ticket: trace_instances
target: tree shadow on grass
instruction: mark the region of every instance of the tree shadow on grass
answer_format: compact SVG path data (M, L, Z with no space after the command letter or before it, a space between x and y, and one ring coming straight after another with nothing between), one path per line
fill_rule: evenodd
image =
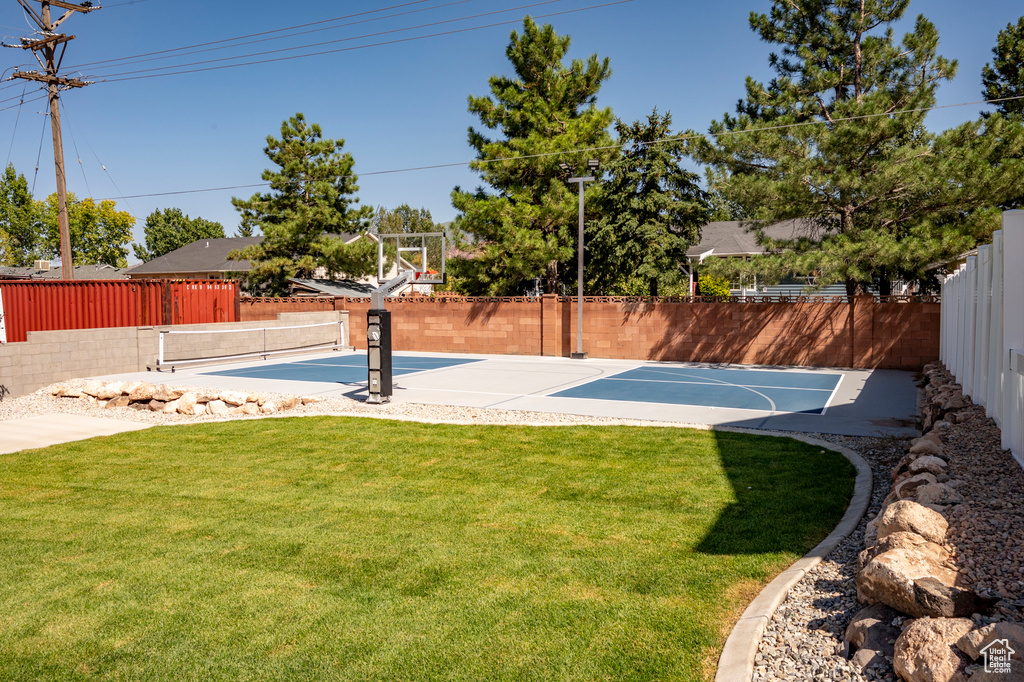
M856 472L852 464L840 453L790 439L715 431L715 435L722 466L734 491L735 501L727 505L696 549L701 553L715 555L790 553L802 556L832 531L842 517L852 496Z

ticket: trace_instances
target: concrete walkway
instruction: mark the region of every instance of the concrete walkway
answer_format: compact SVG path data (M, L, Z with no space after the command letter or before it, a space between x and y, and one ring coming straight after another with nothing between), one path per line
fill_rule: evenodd
M0 454L8 454L27 449L40 448L56 444L148 428L149 424L121 420L64 414L47 414L0 422Z

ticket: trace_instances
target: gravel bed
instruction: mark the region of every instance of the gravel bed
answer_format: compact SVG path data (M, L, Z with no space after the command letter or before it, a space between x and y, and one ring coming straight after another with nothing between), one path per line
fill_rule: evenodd
M575 415L393 402L380 405L373 405L343 397L330 397L317 402L299 406L272 416L310 416L319 415L372 417L462 424L601 425L686 426L657 421L618 419ZM230 419L267 419L267 415L244 415L222 416L211 415L191 416L174 413L170 414L126 407L106 408L97 406L96 402L77 398L53 398L48 387L33 393L15 398L0 399L0 421L44 414L71 414L147 423L155 425L200 423ZM82 388L86 382L83 378L59 383L70 388ZM283 394L264 392L259 394L272 399L287 397ZM205 390L183 384L168 387L190 390Z
M870 504L858 527L793 587L768 624L756 657L753 680L757 682L772 680L835 680L850 681L873 680L896 680L890 661L887 667L863 672L837 654L848 623L863 606L857 602L854 582L858 554L864 547L864 532L867 524L877 513L889 490L890 474L904 453L902 439L840 436L814 433L815 438L854 450L867 461L872 470L873 486Z

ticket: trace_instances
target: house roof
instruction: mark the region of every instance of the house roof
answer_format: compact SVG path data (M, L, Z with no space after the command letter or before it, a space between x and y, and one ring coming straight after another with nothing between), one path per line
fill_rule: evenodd
M43 270L32 267L0 267L0 280L62 280L62 269L59 263L51 265L49 270ZM89 265L73 266L74 280L110 280L127 279L128 268L118 268L103 264Z
M715 221L702 226L701 241L688 249L687 256L691 258L710 256L742 256L766 253L765 247L757 242L757 235L748 227L751 223L744 221ZM813 221L805 219L793 219L770 224L764 227L765 234L772 239L789 240L804 237L820 236L820 230Z
M367 297L377 288L368 283L349 280L310 279L302 278L292 278L288 280L298 287L312 292L321 293L328 296L359 297Z
M245 260L234 261L228 259L228 255L235 250L262 243L264 236L201 239L130 269L130 275L134 277L152 275L185 274L206 272L211 273L246 272L251 269L251 264ZM354 233L343 233L330 236L342 239L346 244L362 236Z
M241 237L201 239L130 269L130 275L134 277L149 275L184 274L204 272L244 272L250 269L250 263L244 260L238 261L227 260L230 252L263 242L263 236L255 237Z

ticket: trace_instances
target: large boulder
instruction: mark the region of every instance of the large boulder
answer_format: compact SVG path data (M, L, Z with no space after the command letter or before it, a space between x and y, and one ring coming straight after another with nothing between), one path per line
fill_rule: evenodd
M936 456L938 457L944 454L942 447L936 441L940 437L937 435L932 438L926 439L922 438L909 449L910 454Z
M249 399L249 394L244 392L230 391L222 391L219 395L219 399L230 406L244 406Z
M968 618L921 618L911 622L896 641L894 649L893 666L896 673L907 682L951 682L959 672L964 662L955 647L956 642L973 628L975 624Z
M908 470L913 474L930 473L936 476L946 472L948 465L944 459L931 455L921 455L908 464Z
M981 597L971 589L961 588L946 584L933 577L928 576L914 581L914 600L921 610L934 616L945 617L968 617L976 613L984 613L997 603L998 599L989 599Z
M959 504L963 502L963 496L945 483L935 482L918 487L915 492L915 497L916 501L923 505L946 505Z
M154 393L157 387L152 384L140 382L128 395L129 399L133 401L150 401L154 399Z
M176 400L182 397L185 392L184 390L171 388L165 385L159 385L154 389L153 399L159 401L168 403Z
M894 486L892 491L897 499L901 500L915 498L917 489L923 486L936 483L936 479L934 475L930 473L921 473L909 477L899 482Z
M897 531L886 536L860 553L859 569L863 568L866 563L880 554L897 548L917 550L936 563L941 565L950 559L950 554L942 545L929 541L917 534L905 531Z
M886 506L878 525L879 530L878 535L879 540L894 532L903 531L914 533L929 541L941 544L944 540L948 529L948 523L939 513L929 509L914 501L908 500L901 500Z
M961 637L956 644L959 650L966 654L973 660L977 660L983 656L981 650L997 640L1007 640L1008 645L1024 660L1024 626L1018 623L998 622L975 629ZM1019 666L1024 673L1024 661Z
M867 604L882 603L916 617L941 615L930 604L918 602L915 593L915 581L924 578L933 578L950 587L954 586L957 575L956 571L944 567L923 552L913 548L895 548L875 556L858 572L855 579L858 601Z
M178 405L177 409L179 413L186 415L193 416L201 413L197 409L199 405L195 393L189 392L183 395L178 401Z
M90 380L85 383L82 388L82 392L99 400L107 401L120 396L122 394L123 382L113 382L109 383L96 380Z
M218 399L208 402L206 405L207 411L212 415L220 416L228 414L230 409L229 406L223 401Z
M900 634L899 627L893 624L899 615L896 611L882 604L874 604L863 609L856 614L846 629L844 640L850 654L849 661L860 668L880 667L887 664L887 658L891 659L894 653L894 642Z

